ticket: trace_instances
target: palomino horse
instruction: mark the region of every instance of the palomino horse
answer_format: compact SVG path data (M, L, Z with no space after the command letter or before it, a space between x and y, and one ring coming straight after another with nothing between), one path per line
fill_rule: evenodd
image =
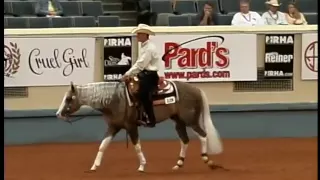
M107 124L108 128L104 138L101 143L91 170L95 171L100 164L105 150L115 135L122 129L126 130L136 151L140 164L138 170L140 172L144 172L146 161L140 144L137 121L140 116L135 106L135 101L130 94L134 94L138 89L138 79L135 77L126 83L120 82L104 82L92 83L85 85L76 86L71 83L70 89L66 92L61 104L56 114L56 116L68 122L69 116L79 110L81 106L86 105L102 112L104 119ZM201 156L203 160L209 167L213 168L217 167L209 157L208 155L214 154L218 154L222 152L222 145L218 134L212 122L210 115L207 99L203 91L184 82L173 82L165 80L162 85L153 96L155 115L158 123L170 119L175 122L175 128L181 141L181 149L178 160L173 168L175 171L183 166L189 140L186 127L191 127L200 140L201 144Z

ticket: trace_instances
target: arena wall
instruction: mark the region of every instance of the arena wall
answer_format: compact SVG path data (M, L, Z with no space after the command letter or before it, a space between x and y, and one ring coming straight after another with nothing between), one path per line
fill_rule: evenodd
M317 104L313 103L298 103L294 104L269 104L235 105L211 106L211 115L216 127L224 138L262 138L285 137L317 137ZM55 109L52 110L6 111L4 120L5 132L5 144L26 144L56 142L89 142L101 140L107 127L98 112L92 113L91 109L84 109L76 115L84 118L70 125L54 117ZM159 139L176 139L177 137L173 124L170 120L160 124L155 128L140 128L140 137L144 140ZM121 131L114 140L125 140L125 132ZM191 138L194 133L190 132Z
M251 92L242 92L234 91L234 82L212 83L192 83L196 86L204 90L212 107L211 113L216 124L223 137L238 138L283 137L317 136L317 81L301 81L302 49L301 45L302 33L317 32L317 26L292 26L289 30L286 26L250 27L240 28L219 26L211 27L154 27L154 31L161 34L192 34L215 33L253 33L258 34L258 40L257 64L259 68L264 66L264 33L295 33L294 57L293 91ZM16 144L54 142L95 141L102 138L104 131L103 122L98 114L87 117L71 126L56 119L54 113L58 107L64 93L68 87L63 86L59 87L28 87L28 96L24 98L5 98L5 143L10 144ZM127 36L132 28L127 27L119 28L88 28L30 29L19 30L5 29L5 37L96 37L95 72L95 81L103 81L103 37L122 34ZM166 122L153 129L142 129L141 134L143 139L151 139L176 138L172 123ZM133 57L137 57L138 48L136 40L133 49ZM123 139L123 132L117 140ZM245 72L245 63L243 67Z

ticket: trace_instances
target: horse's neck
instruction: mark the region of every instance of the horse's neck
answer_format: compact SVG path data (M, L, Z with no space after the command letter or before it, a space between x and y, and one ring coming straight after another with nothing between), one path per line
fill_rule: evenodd
M97 82L97 84L82 86L77 87L78 96L80 101L81 106L82 105L86 105L97 109L105 108L109 105L112 98L115 92L116 87L117 83L111 84L113 83L107 84L108 83L102 84L104 83L98 84Z

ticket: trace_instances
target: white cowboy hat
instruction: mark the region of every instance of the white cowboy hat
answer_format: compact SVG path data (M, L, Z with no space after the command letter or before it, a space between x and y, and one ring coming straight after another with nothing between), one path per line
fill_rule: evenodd
M155 34L151 29L151 27L145 24L139 24L137 27L132 30L132 32L133 34L142 33L150 35L155 35Z
M276 6L277 7L281 5L282 4L277 1L279 0L269 0L266 2L264 3L272 6Z

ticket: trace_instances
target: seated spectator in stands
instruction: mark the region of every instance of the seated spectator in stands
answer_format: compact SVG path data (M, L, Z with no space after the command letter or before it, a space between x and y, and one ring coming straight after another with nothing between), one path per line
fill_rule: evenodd
M286 19L285 14L279 11L278 10L280 5L282 5L277 1L279 0L270 0L265 3L268 5L269 10L267 12L263 13L262 18L264 22L265 25L287 25L288 23Z
M36 4L35 5L35 11L37 15L37 16L44 17L44 16L49 17L58 17L62 16L63 10L59 1L57 0L37 0Z
M297 8L295 4L296 3L289 3L288 6L288 10L286 14L286 17L288 24L295 25L306 25L308 24L303 14L303 13L300 12Z
M249 26L262 25L264 24L261 17L257 12L253 11L249 11L250 7L250 4L248 0L241 0L240 3L240 12L236 13L233 17L232 22L231 20L231 25L240 26Z
M218 19L216 14L217 13L213 11L213 4L209 2L206 2L204 6L204 7L203 11L198 14L198 20L200 20L200 25L218 25Z

